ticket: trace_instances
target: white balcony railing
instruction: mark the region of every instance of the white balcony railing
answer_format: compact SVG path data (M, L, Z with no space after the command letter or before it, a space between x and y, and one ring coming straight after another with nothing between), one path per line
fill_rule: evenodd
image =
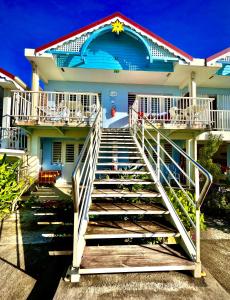
M212 117L210 112L212 108L212 100L214 99L208 98L178 97L174 96L142 95L137 95L135 100L133 104L133 108L137 111L140 117L144 116L152 123L170 126L180 126L204 128L211 125Z
M21 91L14 91L13 98L13 114L16 124L36 123L41 124L51 123L60 124L70 124L77 125L83 123L91 124L94 120L100 106L99 97L98 93L85 93L51 92L43 92Z
M20 128L16 127L12 127L8 128L0 128L0 148L6 149L25 150L27 147L27 136L24 130Z
M212 129L217 130L222 130L229 131L230 129L230 110L213 110L211 111L212 123Z

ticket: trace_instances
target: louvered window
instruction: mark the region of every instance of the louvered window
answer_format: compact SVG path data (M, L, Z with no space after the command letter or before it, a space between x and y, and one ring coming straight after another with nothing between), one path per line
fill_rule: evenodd
M52 147L52 163L61 163L62 153L62 143L60 142L53 142Z
M74 148L74 144L66 144L66 147L65 160L66 163L73 163L74 161L75 156L74 153L75 155L74 151L75 153Z
M172 156L172 145L168 143L166 143L165 145L164 143L164 148L170 156L171 158ZM171 159L166 155L168 154L165 154L165 160L164 160L166 164L168 164L172 163Z
M129 93L128 96L128 108L133 105L134 102L136 98L136 95L134 94Z

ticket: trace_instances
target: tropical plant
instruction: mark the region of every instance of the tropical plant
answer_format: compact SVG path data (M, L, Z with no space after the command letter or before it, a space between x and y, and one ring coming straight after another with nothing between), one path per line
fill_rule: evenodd
M3 217L11 212L12 206L15 200L20 194L20 193L23 188L25 183L24 180L20 179L18 181L18 170L20 167L22 162L19 160L12 162L7 159L6 155L0 157L0 219L4 218Z
M205 169L211 173L213 177L213 181L215 182L218 180L218 176L222 173L221 172L220 166L213 162L213 158L214 154L218 151L219 148L222 143L222 136L220 135L218 136L210 134L209 133L207 143L200 149L199 153L199 157L198 161Z
M173 205L176 210L177 213L183 223L185 227L188 232L191 228L191 224L188 217L187 216L182 209L180 205L181 204L193 222L195 223L196 219L196 210L194 206L188 198L190 198L195 204L195 198L193 194L189 191L183 192L185 191L179 190L174 190L174 194L170 189L168 193L169 198ZM206 228L205 224L204 215L202 212L200 215L200 227L202 231Z

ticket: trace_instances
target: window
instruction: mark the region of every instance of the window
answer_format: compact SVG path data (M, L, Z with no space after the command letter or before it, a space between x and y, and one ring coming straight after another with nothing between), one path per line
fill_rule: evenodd
M65 160L66 163L73 163L75 159L75 157L74 144L66 144Z
M53 142L52 147L52 163L61 163L62 157L62 143L60 142Z
M79 144L78 147L78 156L80 155L82 148L83 150L84 144ZM86 150L83 157L82 161L84 162L86 158L87 152L87 148Z
M164 146L164 148L169 155L171 158L172 156L172 145L168 143L165 143ZM168 157L166 153L164 153L165 157L164 161L165 161L166 164L168 164L172 163L171 159Z

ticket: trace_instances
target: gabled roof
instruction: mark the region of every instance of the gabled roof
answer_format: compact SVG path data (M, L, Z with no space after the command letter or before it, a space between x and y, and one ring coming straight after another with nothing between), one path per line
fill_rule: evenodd
M216 61L222 59L223 59L227 56L230 56L230 47L227 48L211 56L206 59L208 63L213 62L211 61Z
M4 69L0 67L0 77L5 78L6 81L8 81L12 82L17 89L23 90L27 89L27 87L25 83L18 77L12 74Z
M14 80L15 76L7 71L0 67L0 73L1 73L7 77L8 77L13 80Z
M93 28L97 29L96 28L104 23L111 21L116 18L118 18L122 20L126 23L135 28L139 31L146 35L149 38L153 40L168 49L174 52L176 55L184 57L187 60L192 61L193 57L188 54L157 35L149 30L143 27L137 23L118 12L117 12L113 14L95 22L79 29L73 32L59 38L53 41L39 47L35 49L36 53L43 52L49 49L74 37L83 34L84 32L91 31L92 31Z

